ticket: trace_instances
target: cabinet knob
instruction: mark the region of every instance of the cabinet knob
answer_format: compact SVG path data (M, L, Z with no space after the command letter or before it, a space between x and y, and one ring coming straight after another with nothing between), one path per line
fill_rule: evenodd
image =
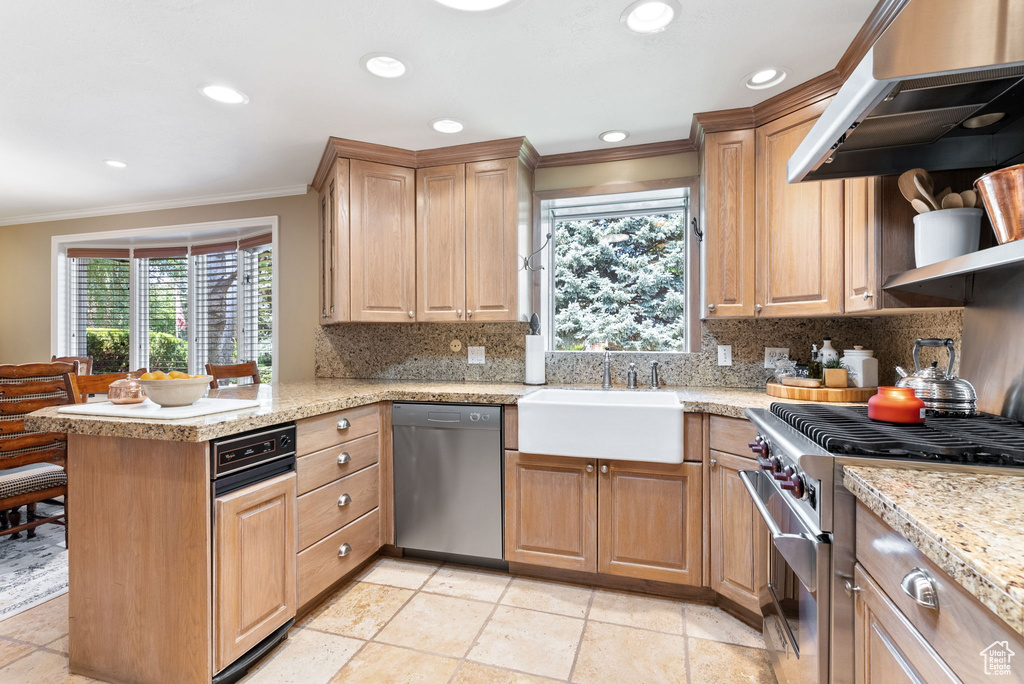
M716 305L712 303L707 305L707 308L709 312L714 312L716 309Z
M462 313L463 313L461 309L458 309L456 313L457 313L457 317L460 318L462 317Z
M762 310L762 306L759 304L755 304L754 309L754 310L756 313L760 313Z
M335 310L335 308L336 307L332 306L330 308L330 313L333 314L334 314Z
M864 292L862 296L862 297L864 301L868 301L870 299L874 296L873 293L868 292Z
M342 452L338 457L337 461L338 465L345 465L351 462L351 455L347 452Z
M718 464L716 463L718 462L716 458L711 458L710 461L710 465L713 467Z
M600 469L602 474L606 474L610 471L608 465L602 465Z
M592 464L588 464L586 467L586 472L591 473L594 471L594 467Z
M467 318L472 317L473 313L473 311L467 309L466 316L467 314Z
M410 318L414 318L415 316L415 312L410 310L408 313L408 315Z
M844 589L846 594L851 597L856 594L860 593L862 590L862 588L858 586L854 586L848 579L844 583Z
M352 500L348 493L343 493L338 500L338 506L342 507L346 506L350 504Z
M351 546L347 543L343 543L340 547L338 553L338 557L345 557L351 553Z
M350 421L344 418L339 420L337 424L337 430L343 430L347 429L351 427Z

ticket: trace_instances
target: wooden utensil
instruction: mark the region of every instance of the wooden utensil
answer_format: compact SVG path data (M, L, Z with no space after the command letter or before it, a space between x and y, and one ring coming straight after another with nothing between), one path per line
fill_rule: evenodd
M937 194L935 196L936 201L941 205L944 198L952 192L949 186L941 191Z
M965 190L960 193L963 203L963 208L976 208L978 201L978 196L976 190Z
M931 190L935 187L928 172L923 169L915 168L907 171L900 175L898 179L898 186L901 193L909 203L918 195L914 182L915 175L921 175L925 180L926 188L931 181Z
M917 196L927 202L932 208L936 210L940 209L940 206L931 193L931 189L927 188L923 177L919 175L914 175L914 184L917 191Z
M923 200L914 197L911 201L913 208L920 214L930 212L932 209L930 205Z
M956 193L945 196L941 204L942 209L963 208L964 204L960 194Z

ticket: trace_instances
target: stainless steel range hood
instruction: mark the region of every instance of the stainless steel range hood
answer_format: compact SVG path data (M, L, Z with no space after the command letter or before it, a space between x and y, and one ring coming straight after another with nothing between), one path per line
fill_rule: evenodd
M1024 162L1024 0L911 0L863 59L787 163L788 182L896 174L914 167L937 170L995 167Z

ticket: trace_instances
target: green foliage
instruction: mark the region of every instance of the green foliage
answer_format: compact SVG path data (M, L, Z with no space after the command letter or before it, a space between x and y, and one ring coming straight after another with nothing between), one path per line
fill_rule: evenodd
M93 359L92 373L97 374L128 371L130 349L129 344L129 336L127 328L122 329L114 328L87 328L87 355Z
M830 358L822 364L824 369L844 369L848 367L843 364L840 358Z
M555 231L555 318L556 350L608 349L646 351L671 351L683 348L685 331L685 214L662 214L611 219L593 219L559 222Z
M166 372L174 370L188 372L188 355L187 340L179 338L172 334L149 331L149 370L162 370Z

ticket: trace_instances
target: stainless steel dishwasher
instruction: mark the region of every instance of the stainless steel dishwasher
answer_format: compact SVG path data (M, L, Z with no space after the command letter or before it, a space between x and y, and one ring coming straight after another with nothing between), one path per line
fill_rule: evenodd
M392 413L394 448L394 484L396 545L409 550L501 560L503 556L503 486L502 411L500 407L464 405L394 403Z

